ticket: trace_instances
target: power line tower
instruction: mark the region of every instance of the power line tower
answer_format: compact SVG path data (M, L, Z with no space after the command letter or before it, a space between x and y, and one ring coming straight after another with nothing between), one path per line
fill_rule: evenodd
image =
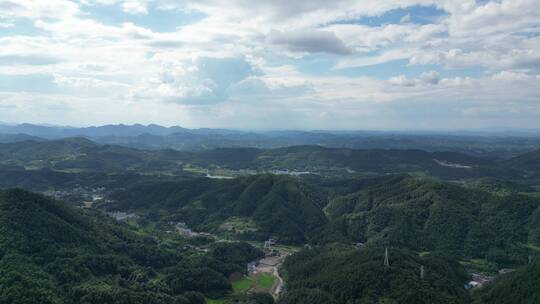
M420 270L420 276L421 280L424 280L425 274L425 269L423 265L421 265Z
M385 267L389 267L390 266L388 256L388 248L385 248L385 252L384 265Z

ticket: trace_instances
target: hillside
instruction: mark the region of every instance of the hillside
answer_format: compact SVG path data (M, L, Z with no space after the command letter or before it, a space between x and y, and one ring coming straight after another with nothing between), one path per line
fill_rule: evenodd
M140 185L118 193L113 197L116 201L112 207L121 210L134 210L142 212L162 210L166 217L163 221L176 220L185 222L191 227L198 230L215 231L228 220L235 217L254 221L257 227L254 231L246 232L246 237L262 239L275 235L281 242L290 243L302 243L306 241L308 232L325 224L326 219L322 210L326 202L325 197L312 188L296 179L284 176L266 175L257 175L233 180L213 180L204 178L189 180L177 183L163 183Z
M369 149L422 150L434 152L439 151L449 151L478 156L486 156L500 158L509 158L536 149L540 146L540 140L535 131L531 132L416 132L350 131L330 131L326 130L300 131L289 130L281 131L263 131L255 132L221 129L188 129L177 126L167 127L156 125L109 125L79 128L73 127L46 126L29 124L11 125L0 125L0 134L23 134L48 139L60 139L68 137L86 137L102 144L121 145L134 148L145 149L174 149L186 151L200 151L218 148L239 148L244 147L268 149L302 145L317 145L332 148Z
M368 248L358 248L336 245L318 249L305 250L290 257L283 265L283 271L287 284L286 292L278 302L280 304L325 304L360 303L469 303L469 296L463 286L468 277L463 269L457 264L444 259L433 256L427 256L421 257L416 254L402 250L390 248L388 252L389 267L384 267L384 258L385 248L380 247ZM424 271L423 278L420 271L423 265Z
M232 272L245 270L246 263L260 256L260 252L245 244L228 243L209 248L208 254L203 254L179 242L169 242L159 245L156 239L131 230L128 226L117 224L110 219L93 212L85 213L44 197L21 190L2 190L0 194L0 303L20 304L25 303L85 303L89 304L126 303L165 303L204 304L204 295L220 295L228 293L232 287L226 278Z
M397 246L422 251L439 251L463 257L485 258L503 265L524 264L527 260L527 249L523 244L538 240L538 222L535 218L540 206L540 199L511 192L488 192L478 188L467 188L449 183L403 176L389 176L358 181L349 194L336 195L324 209L331 223L316 234L325 242L346 236L357 241L383 245Z
M502 266L522 265L526 263L529 250L527 244L540 245L540 198L519 193L525 188L508 183L498 183L489 180L464 186L446 182L400 175L332 181L311 181L292 177L271 175L257 175L249 177L226 180L216 180L203 178L186 180L181 182L164 182L140 184L114 195L115 202L105 207L116 210L129 210L158 219L162 222L177 221L186 222L189 227L201 231L222 232L223 227L232 227L230 221L250 223L250 229L237 231L237 237L258 240L275 235L282 243L309 243L323 244L335 242L359 242L371 244L407 248L417 251L436 251L457 256L463 259L474 258L486 259Z
M509 174L498 168L497 164L491 161L453 152L428 152L420 150L382 150L378 149L370 150L336 149L317 147L304 147L300 146L266 151L260 155L256 162L257 166L265 168L284 168L313 171L318 169L328 170L334 168L344 168L360 172L383 173L422 173L427 175L448 178L455 178L488 176L494 174Z
M0 144L0 165L16 166L30 170L43 169L78 172L84 171L97 172L116 172L129 170L138 172L159 171L181 171L181 161L185 156L172 153L173 159L167 151L147 151L118 146L100 145L83 138L68 138L59 140L43 141L26 141Z
M531 175L532 175L536 178L540 178L540 150L534 150L536 151L529 152L522 155L517 156L505 162L505 166L526 172Z
M68 138L59 140L43 141L26 141L0 144L0 166L17 166L32 170L45 168L55 170L78 172L84 171L113 172L124 171L178 173L185 168L194 168L199 171L207 169L218 170L237 170L246 169L259 172L270 171L289 171L310 172L323 175L359 174L382 174L407 173L423 176L430 176L453 180L485 177L519 179L529 173L538 171L535 166L526 164L526 160L534 157L528 154L506 161L497 161L454 152L431 152L420 150L399 150L328 148L317 146L297 146L274 149L240 148L224 148L212 149L196 152L185 152L174 150L143 150L116 145L102 145L83 138Z
M326 148L319 146L294 146L292 147L265 150L250 148L226 148L196 152L177 153L176 157L188 163L203 167L219 166L232 169L277 170L320 172L331 171L342 171L377 174L400 173L410 173L452 179L487 177L521 177L520 170L501 166L498 162L465 154L452 152L430 152L419 150L383 150L379 149L367 150Z
M517 271L503 276L486 286L477 291L474 295L475 299L473 303L478 304L488 303L491 304L527 304L540 303L540 263L536 262Z

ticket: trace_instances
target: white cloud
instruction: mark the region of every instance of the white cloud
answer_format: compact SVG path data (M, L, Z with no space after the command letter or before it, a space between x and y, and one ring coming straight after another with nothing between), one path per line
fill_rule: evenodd
M248 62L241 58L221 58L199 57L192 60L177 60L174 58L167 58L159 57L154 59L161 63L161 69L154 75L148 79L139 87L133 90L130 94L134 99L159 99L180 104L201 105L211 104L225 101L229 97L228 92L231 87L238 84L247 78L256 74L255 70Z
M147 14L148 10L146 4L139 1L125 1L122 3L122 7L124 11L124 12L132 14Z
M285 32L273 30L269 33L268 38L269 43L284 46L289 50L293 52L323 53L348 54L351 52L341 40L332 32L319 30L303 29L304 30L283 31Z
M429 72L425 72L421 74L419 78L409 78L403 75L392 77L387 82L392 85L407 87L424 86L436 85L439 84L440 80L439 74L435 71L431 71Z
M366 125L401 124L399 118L408 119L414 115L413 110L424 113L427 108L450 115L474 117L471 125L515 107L515 113L538 113L540 58L540 2L533 0L476 1L472 0L405 0L373 1L359 0L315 1L177 0L0 0L0 25L19 34L0 36L0 76L51 75L55 87L65 94L48 94L11 93L2 100L2 108L12 109L0 115L0 121L12 117L24 118L23 112L41 108L52 120L74 121L77 114L90 122L136 122L142 119L211 126L255 126L259 123L269 125L327 127L353 127L361 122ZM414 5L433 5L447 13L433 19L433 24L414 24L414 10L397 24L363 25L358 19L367 16L382 16L390 10ZM148 20L156 10L168 10L170 14L182 12L176 29L165 33L152 28L152 23L106 22L88 11L91 5L96 12L103 6L112 6L127 19ZM396 60L408 61L409 65L389 73L395 76L381 79L380 75L345 76L348 68L374 66ZM111 101L104 98L111 94L114 101L110 114L98 113ZM182 18L193 11L202 16L185 24ZM414 75L403 70L426 70L434 71ZM40 97L51 107L37 106ZM466 69L478 69L481 73L467 74ZM66 105L63 117L57 111ZM85 111L94 113L86 118Z
M103 89L113 89L124 88L128 87L127 85L115 82L99 80L99 79L84 77L70 77L58 74L54 74L54 83L61 87L82 88L90 89L94 88Z

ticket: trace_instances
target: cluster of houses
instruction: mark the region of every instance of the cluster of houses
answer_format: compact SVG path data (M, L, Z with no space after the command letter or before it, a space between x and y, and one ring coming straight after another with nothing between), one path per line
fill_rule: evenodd
M68 190L48 190L42 193L45 195L52 197L56 199L71 202L76 203L82 208L91 208L93 204L99 201L105 200L105 194L107 189L104 187L93 188L83 187L78 186Z
M287 169L280 169L276 170L273 170L269 172L276 175L287 175L296 176L312 174L312 172L306 171L291 171Z
M119 211L115 211L113 212L107 212L107 215L114 218L118 221L126 221L130 219L135 219L139 217L139 216L133 213L128 213Z
M284 257L280 252L272 247L277 244L277 240L270 238L264 242L264 247L265 257L257 261L251 262L247 266L248 273L267 272L272 272L273 268L279 266Z
M479 288L492 281L495 279L495 276L491 276L480 274L473 273L472 276L471 274L472 279L466 286L467 289ZM512 272L516 270L512 269L508 269L504 268L506 269L500 269L498 272L499 275L504 275Z
M187 227L186 223L182 222L175 223L170 221L170 225L175 227L175 231L180 235L187 238L204 237L213 238L215 237L211 234L203 232L196 232L192 230Z

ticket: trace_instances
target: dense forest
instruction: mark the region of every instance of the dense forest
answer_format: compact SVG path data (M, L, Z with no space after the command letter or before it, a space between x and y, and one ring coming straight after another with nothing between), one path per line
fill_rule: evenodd
M421 256L404 250L393 248L388 248L388 266L385 265L385 247L366 247L358 248L339 245L331 245L318 249L307 249L289 258L282 267L287 283L287 291L278 303L286 304L384 303L469 303L469 293L462 287L469 278L464 269L458 264L446 258L433 255Z
M15 142L27 140L42 141L81 136L102 144L122 145L135 148L152 150L159 149L173 149L185 151L201 151L218 148L244 147L270 149L302 145L317 145L332 148L369 149L418 149L428 151L448 151L464 153L478 156L511 157L536 149L540 146L539 134L533 130L521 132L443 132L438 134L429 132L424 133L369 131L297 131L293 130L275 131L261 131L257 132L222 129L189 129L177 126L167 127L156 125L109 125L80 128L35 125L26 123L18 125L8 125L0 124L0 142Z
M540 303L540 262L536 262L512 273L507 274L499 278L492 283L474 293L474 304L501 304L522 303L527 304Z
M517 191L528 189L499 183L495 180L486 180L466 186L445 182L401 175L338 181L308 181L286 176L260 175L230 180L193 179L177 183L172 182L149 184L120 191L113 197L117 200L108 207L124 210L133 210L148 214L145 210L162 210L162 221L185 220L189 226L202 231L215 231L231 217L240 217L252 220L258 225L259 230L246 232L243 237L254 239L263 239L274 236L281 242L295 244L324 244L338 241L400 247L418 251L439 251L462 258L482 258L500 265L512 266L525 264L530 253L527 244L539 245L540 198Z
M285 243L301 244L307 242L307 233L326 223L326 218L322 210L326 202L323 195L319 194L314 188L294 178L265 174L231 180L192 179L178 183L173 182L150 184L136 187L120 192L113 196L116 201L111 208L143 211L152 210L154 214L157 210L162 209L165 216L164 221L179 220L185 221L189 226L202 231L214 231L229 218L234 217L251 218L257 225L257 230L244 233L243 238L259 239L263 240L273 235Z
M521 265L527 262L529 251L526 244L538 245L538 216L540 208L540 198L533 196L529 196L516 191L511 191L496 184L485 182L474 187L467 187L439 181L420 179L403 176L396 176L359 180L358 188L351 193L332 198L324 210L331 223L316 235L324 242L348 237L360 242L396 246L422 251L439 251L462 257L483 258L501 265ZM494 189L502 189L507 191L498 191Z
M536 178L540 171L535 162L538 150L506 160L495 157L480 157L464 153L452 152L394 149L366 149L332 148L317 146L298 146L273 149L241 148L220 148L194 152L171 150L143 150L115 145L100 145L83 138L67 138L62 140L42 141L30 140L0 144L0 168L39 169L49 169L72 172L90 171L95 172L154 172L181 174L186 167L195 167L209 169L223 168L230 170L254 170L259 172L281 170L312 172L318 174L332 172L354 172L368 174L408 173L453 180L467 178L491 177L517 179Z
M302 146L271 149L232 147L200 151L142 150L124 146L102 145L80 138L44 140L22 136L19 141L0 143L0 188L20 187L27 190L0 190L0 303L209 303L232 304L347 303L536 303L540 246L540 197L538 189L538 150L511 157L492 156L480 157L474 153L409 150L377 150ZM265 289L242 289L255 275L246 268L266 255L279 260L275 270L271 269ZM471 292L466 287L472 272L495 281ZM285 290L278 297L275 280L278 270L285 281ZM267 239L277 242L279 249L260 251ZM497 275L502 268L518 269L510 274ZM384 248L389 250L389 266L384 265ZM114 218L116 212L129 215L130 220ZM25 191L43 192L51 198Z
M154 237L142 234L94 212L82 212L59 202L21 190L6 190L0 192L0 303L24 304L33 303L130 303L205 303L205 295L217 296L229 293L232 288L227 278L232 272L245 272L247 263L261 256L261 252L250 245L241 243L218 243L210 246L206 254L191 249L180 242L159 243Z

